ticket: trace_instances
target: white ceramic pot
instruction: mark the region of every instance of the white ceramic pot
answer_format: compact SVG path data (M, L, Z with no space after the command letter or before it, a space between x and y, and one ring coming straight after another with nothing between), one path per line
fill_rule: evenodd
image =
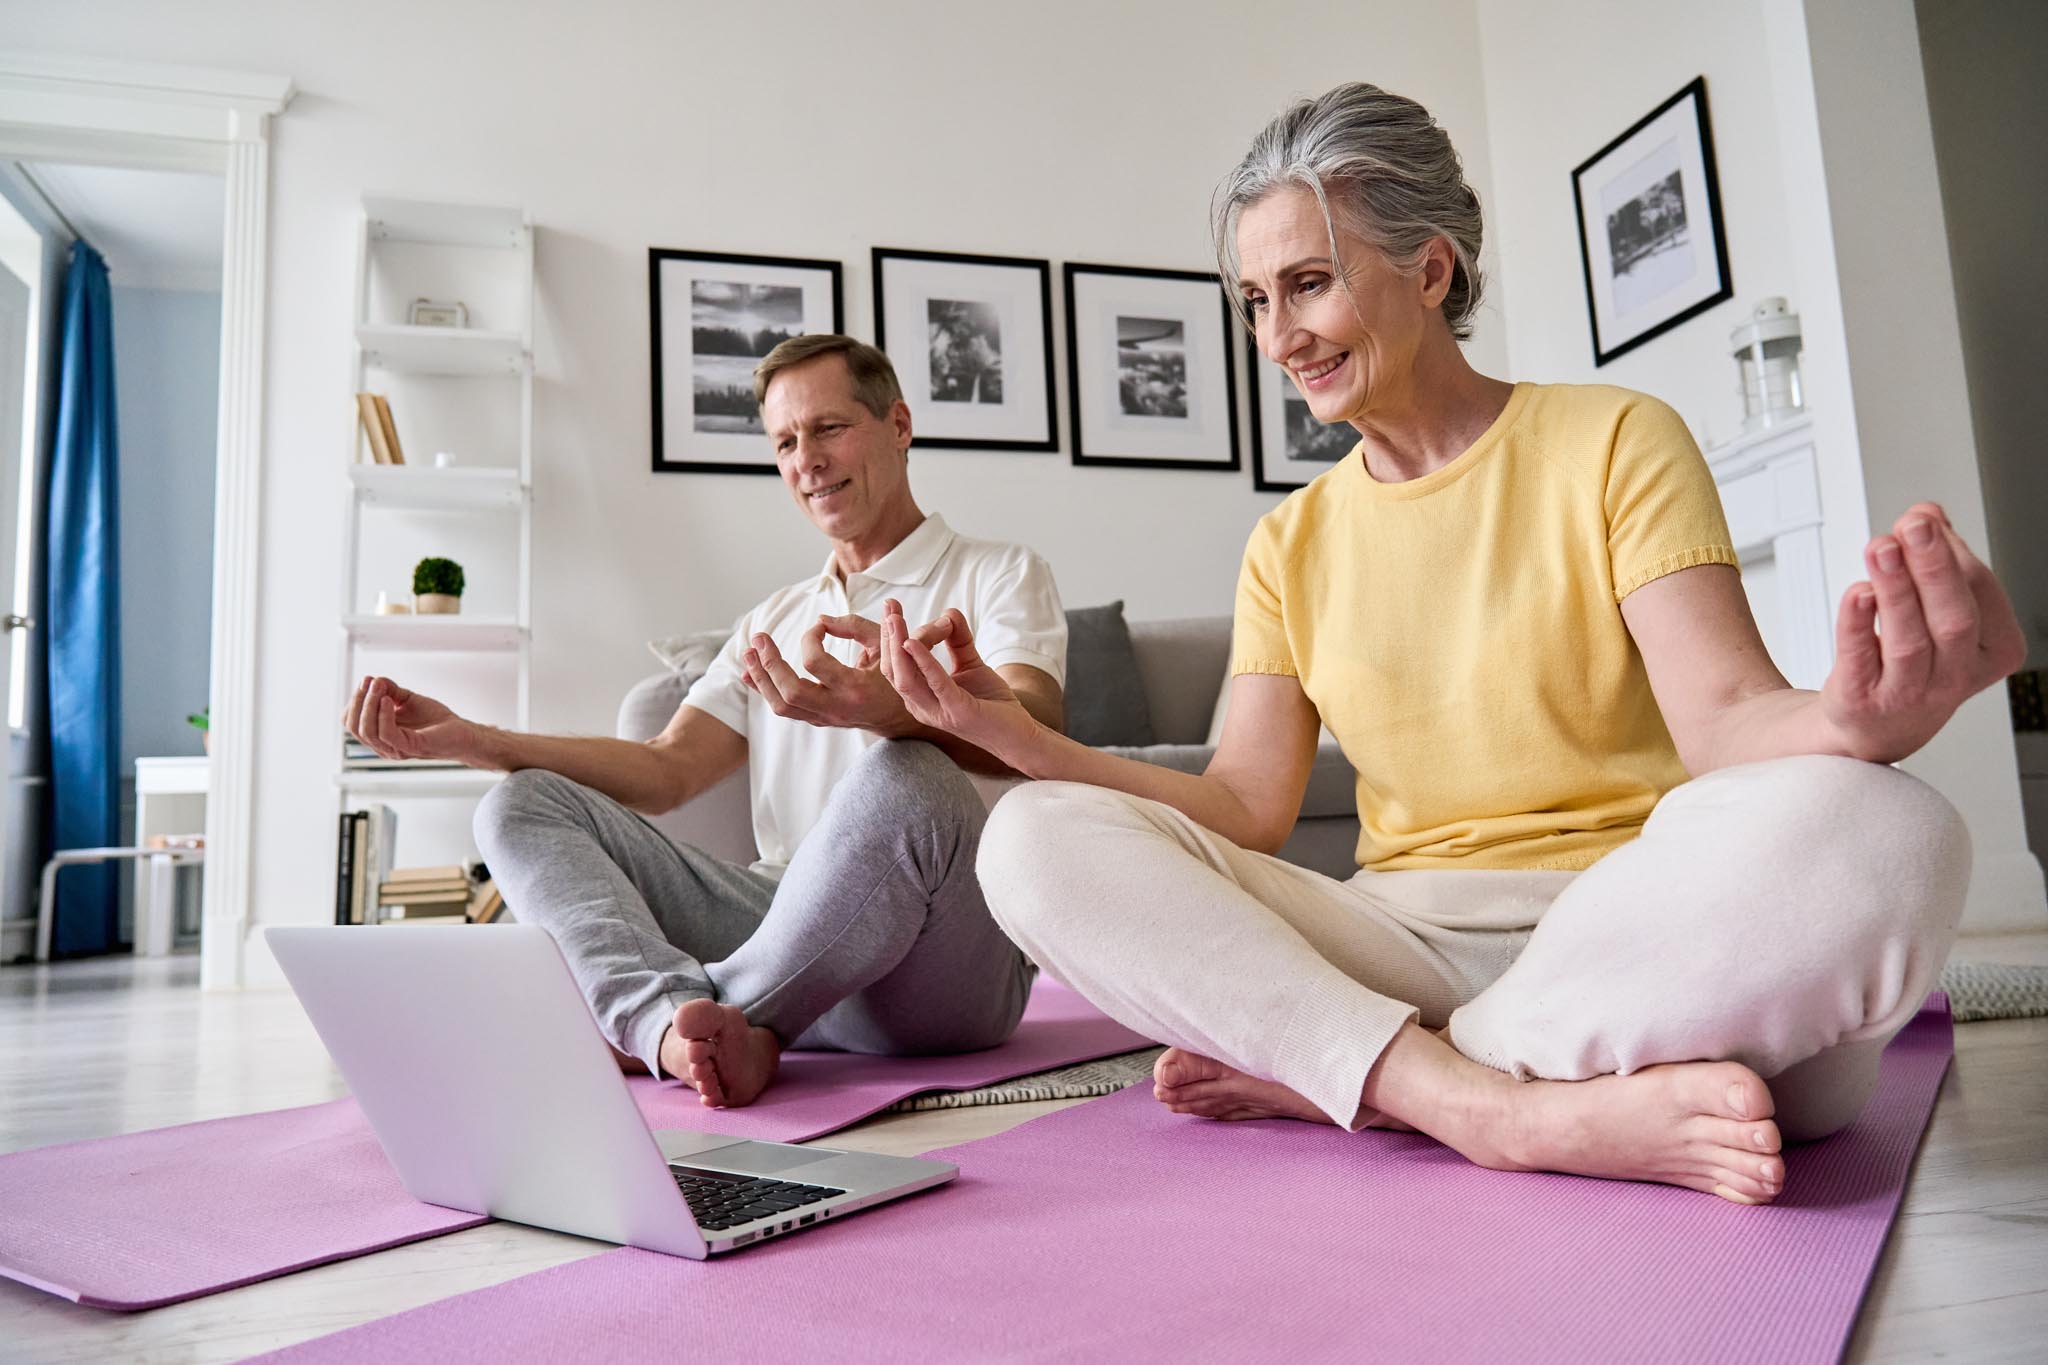
M461 598L457 595L434 593L424 593L415 595L415 609L418 614L459 614Z

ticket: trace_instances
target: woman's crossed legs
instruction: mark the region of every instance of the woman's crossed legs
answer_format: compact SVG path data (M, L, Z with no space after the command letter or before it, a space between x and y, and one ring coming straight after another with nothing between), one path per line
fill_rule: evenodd
M979 868L993 913L1033 957L1121 1022L1173 1046L1156 1071L1160 1097L1176 1109L1218 1117L1296 1116L1346 1125L1414 1126L1484 1165L1661 1181L1760 1203L1782 1189L1781 1141L1820 1136L1852 1120L1871 1088L1881 1047L1918 1007L1945 958L1967 885L1968 847L1959 817L1933 790L1895 770L1838 758L1794 758L1718 771L1669 793L1636 839L1585 872L1366 872L1344 884L1232 845L1161 804L1077 784L1035 783L1004 798L985 833Z

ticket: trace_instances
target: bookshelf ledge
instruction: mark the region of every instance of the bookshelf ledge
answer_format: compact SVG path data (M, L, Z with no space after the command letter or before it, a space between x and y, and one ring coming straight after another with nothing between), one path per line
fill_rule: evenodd
M349 465L350 479L367 503L390 508L437 509L435 508L516 510L526 491L516 469L493 467L437 468L429 466L387 465L364 462Z
M513 650L521 644L527 631L519 623L508 618L488 617L398 615L394 616L356 615L343 617L343 627L360 647L459 652Z
M519 375L526 361L525 339L517 333L472 329L362 323L355 332L365 366L405 373L452 375Z
M346 768L336 775L336 785L347 792L362 795L422 796L439 795L478 795L496 785L504 774L459 767L424 765L418 768Z

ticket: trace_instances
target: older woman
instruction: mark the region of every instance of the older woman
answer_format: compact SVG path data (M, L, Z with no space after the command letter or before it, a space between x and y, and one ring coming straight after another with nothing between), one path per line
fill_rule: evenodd
M1920 1006L1952 941L1968 877L1968 839L1951 806L1891 764L1928 741L1962 701L2018 666L2024 645L2006 597L1934 505L1918 504L1865 550L1869 577L1844 595L1834 670L1819 693L1790 688L1769 660L1748 610L1714 486L1687 428L1657 400L1612 387L1512 384L1476 373L1458 347L1479 299L1480 210L1447 137L1415 102L1356 83L1289 108L1264 131L1216 197L1218 261L1265 354L1288 371L1317 418L1357 430L1353 453L1260 521L1246 550L1237 594L1230 705L1215 761L1197 777L1121 759L1077 745L1032 720L977 658L963 622L951 621L949 669L887 612L883 667L914 713L1041 779L1005 797L984 834L979 869L993 913L1034 958L1122 1022L1172 1045L1155 1072L1159 1099L1189 1114L1415 1127L1485 1165L1672 1183L1755 1204L1782 1191L1781 1143L1838 1129L1867 1098L1884 1044ZM1357 769L1361 872L1339 882L1277 860L1309 775L1320 719Z

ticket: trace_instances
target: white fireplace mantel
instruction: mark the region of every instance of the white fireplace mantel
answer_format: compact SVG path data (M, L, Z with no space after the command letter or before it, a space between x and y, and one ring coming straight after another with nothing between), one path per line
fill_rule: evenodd
M1822 517L1812 417L1804 414L1764 430L1746 434L1704 452L1720 493L1733 541L1775 661L1794 687L1819 688L1832 665L1832 614L1823 568Z

